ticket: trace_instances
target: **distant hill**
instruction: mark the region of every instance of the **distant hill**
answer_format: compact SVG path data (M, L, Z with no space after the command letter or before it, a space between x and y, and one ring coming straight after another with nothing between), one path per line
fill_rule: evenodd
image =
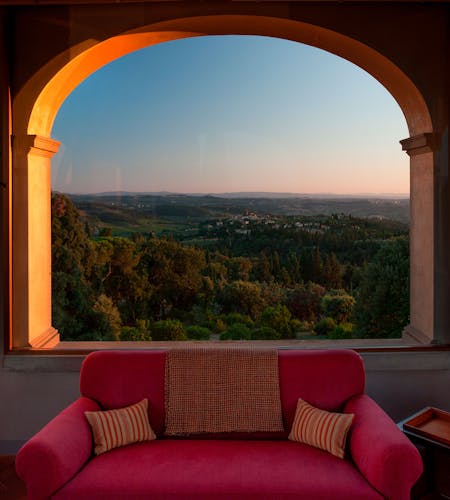
M166 191L146 192L114 191L86 194L77 194L65 193L71 197L76 196L113 197L128 196L136 197L145 196L177 196L186 197L190 196L197 197L212 197L236 199L237 198L254 198L281 199L290 198L313 199L333 199L340 200L344 199L353 200L365 199L370 200L375 199L398 200L410 199L408 194L401 194L381 193L377 194L369 193L345 194L325 193L300 193L278 192L234 192L212 193L183 193Z
M115 234L129 234L134 232L163 234L172 234L187 231L203 222L214 220L223 220L231 217L249 214L260 216L311 216L343 214L359 218L370 218L380 220L390 220L409 224L409 198L357 197L336 197L288 195L281 193L234 193L220 195L159 193L148 194L123 192L105 193L97 194L69 195L85 220L97 231L105 227L113 228Z

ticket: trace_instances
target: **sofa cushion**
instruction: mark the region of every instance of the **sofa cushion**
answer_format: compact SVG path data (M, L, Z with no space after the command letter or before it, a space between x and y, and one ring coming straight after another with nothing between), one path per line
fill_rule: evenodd
M382 500L381 496L367 482L350 461L339 459L323 451L304 444L288 441L251 441L181 440L163 439L119 448L94 458L68 483L52 498L60 500L87 498L94 500L115 498L165 500L177 499L190 500L208 500L212 499L235 500L286 500L290 499L321 500Z
M355 414L347 414L328 412L324 410L317 409L303 400L299 399L293 425L289 437L290 440L301 442L318 448L327 451L335 456L342 459L345 454L345 446L347 434Z
M153 440L157 437L151 428L148 418L148 403L147 398L143 400L133 405L124 408L105 411L86 411L85 415L92 429L95 447L93 452L98 455L114 448L138 442Z

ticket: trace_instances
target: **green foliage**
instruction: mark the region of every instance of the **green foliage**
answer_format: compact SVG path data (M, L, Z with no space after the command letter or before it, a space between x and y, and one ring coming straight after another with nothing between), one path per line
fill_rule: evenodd
M333 339L349 339L353 337L353 324L349 323L341 323L336 326L333 330L328 333L328 338Z
M309 329L309 323L307 327L305 327L305 322L303 322L293 317L290 321L290 326L292 334L292 338L295 338L297 333L301 332L306 330L307 332Z
M293 338L293 332L291 326L291 314L287 307L284 305L279 304L273 308L272 306L265 308L261 316L260 321L261 325L269 327L279 332L281 338Z
M328 336L336 327L336 323L333 318L327 317L320 319L315 325L314 328L315 333L318 335L324 336Z
M183 326L181 322L177 320L161 320L154 323L152 327L152 336L153 340L158 341L180 341L188 339L185 331Z
M250 316L239 313L233 312L225 315L221 315L221 319L223 320L226 325L232 325L236 323L240 323L245 325L250 328L254 327L254 322L250 317Z
M123 326L120 333L120 341L151 341L152 338L149 332L141 329L137 327Z
M192 247L186 247L172 240L166 239L152 239L146 242L142 250L143 268L149 283L153 286L152 302L151 307L153 314L165 317L172 308L190 310L195 303L198 295L202 290L204 283L201 272L205 266L205 255L202 250Z
M53 269L52 280L52 309L53 323L60 333L63 340L100 340L112 338L111 329L107 319L103 313L93 310L95 293L91 282L96 256L94 245L88 238L78 211L67 196L59 194L54 194L51 201L52 205L52 265Z
M103 314L107 321L112 335L115 340L120 340L121 330L121 322L120 315L118 309L114 305L112 299L103 294L101 294L93 305L93 310L99 313Z
M265 305L261 293L261 287L256 283L240 280L226 284L222 290L218 294L217 299L222 308L225 313L232 312L238 312L249 316L253 319L256 319L261 313Z
M326 291L325 288L315 283L308 282L307 285L301 284L289 291L287 302L287 305L293 316L300 320L305 321L314 322L322 313L322 298Z
M208 328L200 326L192 325L193 326L188 326L185 330L188 338L192 340L209 340L210 338L211 332Z
M107 227L100 229L99 233L99 237L112 237L113 234L112 229L113 228Z
M368 265L363 274L360 287L357 292L357 299L354 312L357 337L378 338L400 337L404 328L408 324L409 318L409 242L407 238L398 238L384 243L372 262Z
M245 324L239 323L234 323L227 328L220 336L220 340L250 340L252 337L252 331Z
M154 219L155 213L162 214L157 198L150 230L137 221L137 213L127 204L126 210L118 206L102 211L103 200L95 200L95 216L91 217L83 204L83 216L66 195L52 194L52 261L53 324L59 329L63 340L132 340L206 338L211 332L222 334L222 338L290 338L310 332L312 324L320 334L344 338L352 334L346 322L353 320L356 325L353 335L376 337L399 335L408 318L408 238L392 240L393 235L405 234L405 226L391 221L375 221L336 214L332 216L268 216L272 221L250 217L245 224L234 217L225 218L221 210L220 221L200 222L180 222L186 213L182 206L164 207L166 219ZM204 207L191 206L191 217L204 217ZM125 220L133 229L128 234L121 225Z
M322 307L324 315L334 319L336 323L340 323L347 322L352 315L355 299L350 295L345 292L345 290L330 290L322 299Z
M280 332L268 326L262 326L260 327L255 329L251 331L251 339L254 340L277 340L281 338L281 336Z
M327 288L336 289L341 288L342 284L342 273L341 266L335 254L331 253L326 255L323 265L322 272L322 282Z

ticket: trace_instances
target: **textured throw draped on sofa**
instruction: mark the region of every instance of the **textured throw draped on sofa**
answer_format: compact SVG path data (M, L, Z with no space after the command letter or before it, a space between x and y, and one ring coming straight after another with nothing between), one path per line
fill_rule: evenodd
M182 435L202 433L241 432L283 432L282 414L279 389L278 354L275 349L201 348L168 350L166 361L166 435Z

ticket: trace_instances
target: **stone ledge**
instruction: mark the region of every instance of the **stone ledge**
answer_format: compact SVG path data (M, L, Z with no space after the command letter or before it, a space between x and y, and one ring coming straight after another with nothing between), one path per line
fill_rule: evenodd
M2 368L6 371L13 372L78 372L85 356L91 351L105 349L162 349L182 347L188 345L215 346L220 345L227 346L234 345L266 347L275 347L279 349L356 349L364 359L367 371L421 371L450 370L450 348L445 347L439 348L432 346L407 345L402 339L381 339L377 342L373 340L361 341L289 341L283 342L271 341L249 342L203 342L199 341L185 342L81 342L61 342L55 350L40 350L14 351L3 356ZM71 348L67 348L66 344L71 344Z

